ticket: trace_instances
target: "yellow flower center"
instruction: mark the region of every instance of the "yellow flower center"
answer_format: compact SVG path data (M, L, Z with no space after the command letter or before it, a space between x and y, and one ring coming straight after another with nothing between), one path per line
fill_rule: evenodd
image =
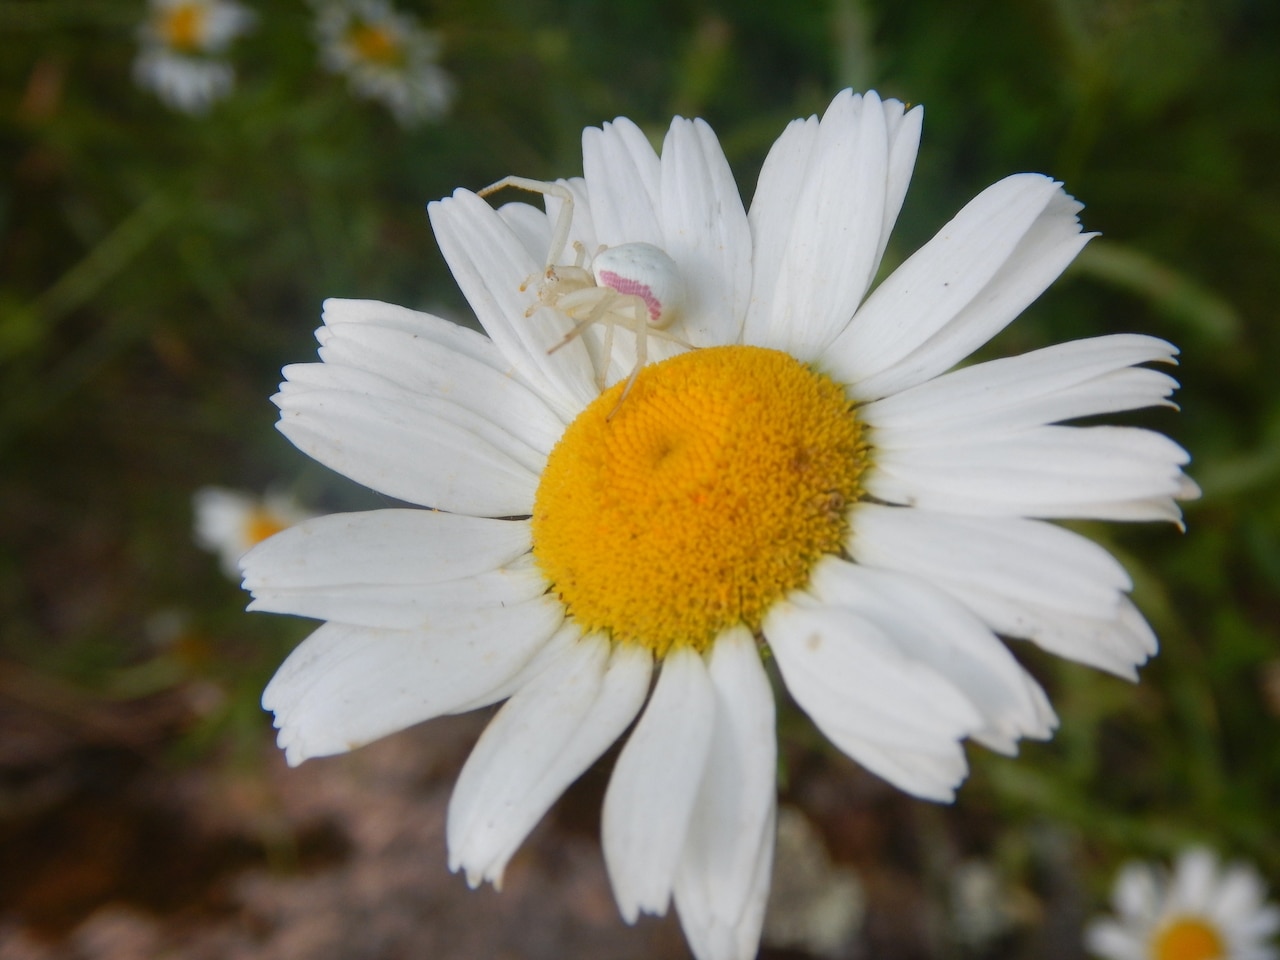
M347 40L359 58L382 65L394 65L400 62L402 54L402 46L397 37L384 27L369 23L357 23L348 31Z
M161 18L158 29L161 36L166 44L175 50L191 52L199 50L205 29L205 21L207 13L203 5L198 3L183 3L174 6L165 11Z
M1153 939L1152 960L1220 960L1226 956L1225 945L1217 928L1199 917L1178 917L1162 928Z
M256 545L287 528L288 524L284 522L277 516L265 508L257 508L252 510L246 519L244 531L245 539L249 545Z
M586 632L602 631L617 641L642 644L659 656L682 644L704 651L722 631L740 622L756 631L767 609L788 592L805 585L818 559L843 550L849 507L860 496L859 478L866 461L862 429L841 386L782 352L755 347L730 346L691 351L643 369L620 406L621 382L603 393L570 425L550 455L537 492L532 520L534 558L571 615Z

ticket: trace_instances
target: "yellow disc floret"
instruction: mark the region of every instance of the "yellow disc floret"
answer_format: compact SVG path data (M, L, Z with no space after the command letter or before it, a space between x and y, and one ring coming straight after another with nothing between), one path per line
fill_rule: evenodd
M245 518L243 529L244 534L243 539L250 545L256 545L287 528L290 524L277 514L264 507L254 507Z
M206 27L207 11L201 3L179 3L167 9L160 17L158 31L165 42L173 49L185 52L195 52L201 47Z
M857 498L865 456L862 429L841 386L782 352L755 347L731 346L691 351L643 369L620 405L621 382L605 392L571 424L550 456L536 496L532 521L534 558L571 615L585 631L602 631L617 641L643 644L660 656L678 644L705 650L723 630L740 623L756 631L769 607L792 589L804 586L821 556L841 552L846 537L848 509Z
M348 32L347 41L359 59L380 65L389 66L399 65L403 58L403 47L399 39L386 27L371 23L360 22L353 25Z
M1216 927L1198 917L1181 916L1168 923L1153 939L1152 960L1223 960L1226 956L1225 944Z

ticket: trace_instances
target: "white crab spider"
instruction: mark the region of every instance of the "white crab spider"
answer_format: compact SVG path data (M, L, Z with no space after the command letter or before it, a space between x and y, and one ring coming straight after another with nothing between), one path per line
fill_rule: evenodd
M615 326L622 325L635 336L636 362L619 397L619 406L628 394L638 374L647 361L647 339L651 335L684 343L665 331L677 320L685 303L685 288L676 263L661 248L646 242L633 242L599 248L585 267L586 251L580 242L574 242L575 257L573 264L557 263L564 255L572 222L574 200L571 191L563 184L509 176L477 192L483 197L509 187L556 197L561 201L535 303L525 312L528 317L544 305L560 312L576 324L548 353L560 349L595 323L606 324L602 366L597 375L597 385L603 390L605 374L612 351ZM521 288L525 290L533 278L529 278Z

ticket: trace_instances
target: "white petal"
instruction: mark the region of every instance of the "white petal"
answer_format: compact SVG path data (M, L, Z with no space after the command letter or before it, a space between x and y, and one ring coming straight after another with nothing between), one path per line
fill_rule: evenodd
M858 563L900 570L934 583L972 585L993 593L1015 597L1068 612L1099 616L1114 613L1120 592L1131 590L1132 582L1122 566L1107 551L1081 535L1052 524L1030 519L971 517L860 502L851 513L849 551Z
M1065 194L1058 183L1034 173L1009 177L984 190L929 242L903 264L874 291L820 361L857 399L872 400L916 385L948 369L1002 329L1053 281L1087 241L1075 217L1081 206Z
M546 593L548 585L530 555L526 555L494 570L441 582L398 584L366 582L354 569L345 582L328 585L308 585L288 588L263 586L257 589L248 610L282 613L359 625L400 629L428 629L444 615L449 615L455 608L479 609L507 606L532 600Z
M1161 434L1137 428L1109 426L1087 427L1039 426L990 440L954 447L948 444L925 444L907 449L876 449L873 462L863 479L866 491L879 500L934 510L990 516L1066 517L1104 519L1167 519L1170 511L1179 516L1174 499L1182 491L1181 466L1189 460L1186 451Z
M1122 597L1116 615L1110 619L1076 616L972 590L966 597L967 604L994 630L1007 636L1027 639L1046 651L1133 681L1137 679L1136 669L1159 650L1156 636L1131 601Z
M1016 751L1016 741L1022 737L1048 738L1057 722L1041 689L990 630L960 603L924 581L898 573L861 566L830 557L815 568L809 590L828 605L851 609L872 622L907 658L927 665L950 681L980 712L985 722L972 736L991 748L1008 753Z
M1155 652L1155 637L1124 594L1132 584L1122 567L1101 547L1075 533L1047 523L1019 518L975 518L865 503L853 508L849 552L859 564L902 571L940 587L974 612L990 628L1003 635L1030 639L1050 652L1131 678L1135 676L1133 667Z
M1266 888L1260 877L1250 868L1236 863L1226 868L1212 896L1207 912L1224 925L1231 926L1246 922L1261 909L1266 898Z
M679 648L666 657L650 702L619 757L603 802L602 841L607 869L622 916L633 924L640 913L665 914L702 776L712 735L715 704L714 694L702 657L688 648Z
M773 317L777 300L775 291L791 238L795 211L806 183L805 176L819 136L820 122L816 116L791 121L773 145L763 164L748 216L753 246L753 271L751 301L745 323L743 341L753 345L766 346L785 341L787 330L774 330Z
M322 517L306 521L261 544L243 559L244 587L256 597L247 609L291 614L366 626L406 629L425 628L443 611L500 606L530 600L546 592L546 584L529 557L530 540L527 521L489 520L422 510L384 510Z
M414 394L439 400L475 416L486 426L491 424L545 456L559 440L565 424L537 394L512 378L512 368L486 338L471 333L490 346L485 363L419 332L404 331L384 325L342 319L340 302L328 302L325 312L327 337L319 352L326 366L346 367L376 375ZM448 323L435 317L428 318L436 324Z
M327 466L379 492L425 506L481 516L513 516L530 514L539 473L528 460L536 454L518 440L462 409L432 398L418 397L356 371L311 364L285 367L286 382L272 399L282 411L278 429L300 449Z
M732 925L722 922L710 913L710 904L702 898L704 894L698 887L683 883L681 876L677 877L675 894L682 927L691 950L698 960L751 960L759 952L759 942L770 891L776 835L776 801L771 806L768 820L761 830L761 839L747 845L756 852L756 860L749 868L743 915Z
M510 202L496 208L496 212L520 242L530 257L535 262L543 261L547 258L552 238L552 221L545 210L524 202Z
M356 572L369 581L387 584L433 583L490 571L530 551L529 521L477 518L432 511L408 509L389 509L322 516L307 520L258 545L245 559L246 587L344 584Z
M887 170L887 183L880 243L872 275L878 270L893 229L907 193L916 162L924 115L924 108L918 105L909 110L898 101L892 99L884 102L890 148Z
M729 165L712 130L704 121L675 119L668 132L661 156L662 247L680 267L688 298L683 329L687 340L698 347L739 342L751 288L751 235L743 205Z
M752 635L741 626L718 638L710 655L709 672L715 697L715 721L708 756L675 882L675 902L689 942L698 960L729 960L754 957L762 928L774 839L774 819L776 808L776 739L773 695Z
M486 407L483 394L467 396L468 391L444 389L428 392L400 385L387 376L351 365L332 361L323 363L295 364L283 368L286 378L274 400L289 417L282 416L282 430L287 432L300 426L290 421L297 410L310 410L318 395L346 397L357 404L363 401L407 408L407 416L430 417L473 434L478 441L492 448L527 470L540 473L546 461L546 438L539 438L537 408L531 408L530 426L539 446L530 443L523 437L518 416L505 415L497 405ZM547 434L553 447L562 429L554 420L548 427ZM329 342L344 346L329 330ZM406 444L417 447L422 444L406 440Z
M630 242L647 242L661 247L665 241L657 213L661 207L661 179L659 158L643 132L628 118L620 118L599 128L586 128L582 135L583 166L593 219L599 243L609 246Z
M754 263L758 278L754 290L748 342L783 350L807 361L816 359L848 322L869 287L905 193L919 132L919 118L903 124L903 105L895 100L882 103L876 94L857 95L845 90L832 101L820 124L791 125L765 161L751 212L752 233L758 248ZM890 128L902 142L891 141Z
M1150 922L1155 919L1159 909L1160 893L1159 883L1150 866L1144 863L1132 862L1122 866L1117 875L1112 897L1113 906L1122 918L1132 923Z
M827 714L827 723L856 735L880 739L898 750L933 749L940 734L953 740L982 726L979 710L929 664L916 662L902 652L878 625L857 611L829 604L798 592L766 621L766 634L789 690L805 706Z
M499 886L509 859L554 801L617 739L636 716L648 691L652 660L645 649L632 645L619 645L610 652L610 642L599 636L579 639L568 653L513 695L488 725L460 774L449 806L448 833L451 870L465 869L471 887L486 879Z
M1217 883L1218 860L1215 854L1207 848L1196 847L1185 851L1178 858L1168 889L1165 908L1170 912L1202 912L1209 903Z
M317 333L325 363L290 365L275 401L282 410L280 429L302 449L328 465L380 491L413 502L480 514L503 515L526 513L546 454L562 432L562 424L537 395L512 378L508 362L486 337L435 317L376 301L327 300L323 326Z
M957 744L940 747L935 751L920 750L906 751L885 745L882 741L849 734L837 746L868 770L907 793L925 799L948 803L954 801L955 789L968 775L968 765L963 749Z
M1086 948L1090 953L1106 960L1149 960L1146 939L1121 924L1108 920L1094 920L1086 926L1083 937Z
M1236 942L1245 941L1267 941L1260 949L1254 942L1254 950L1249 956L1249 960L1276 960L1277 952L1271 947L1271 940L1280 929L1280 908L1272 903L1258 908L1252 915L1240 921L1238 930L1234 931L1236 935Z
M263 693L263 708L275 712L279 743L292 766L308 758L341 753L424 720L474 706L524 666L549 639L563 621L563 605L550 597L540 597L534 601L468 612L453 610L426 630L387 630L328 623L314 631L285 661Z
M871 770L909 793L932 799L952 799L954 787L968 771L959 740L983 727L983 719L971 702L932 667L903 657L875 624L847 609L788 602L775 605L765 619L764 630L789 691L833 744Z
M380 301L334 298L328 298L322 304L322 319L325 325L315 333L322 346L330 337L330 324L348 323L390 328L417 338L428 340L454 353L461 354L486 365L508 376L514 375L514 369L492 340L477 331L433 315Z
M520 238L484 200L461 188L452 197L428 204L428 211L440 248L454 276L483 327L509 361L566 423L598 395L589 355L579 338L550 353L571 329L571 322L557 311L543 308L526 315L536 299L531 279L536 282L545 268L545 261L533 258Z
M577 648L583 632L573 620L565 620L552 636L520 667L501 682L487 688L478 696L461 703L454 708L450 713L462 713L481 708L506 700L538 678L543 672L555 666L562 658Z
M1015 357L998 359L957 370L860 408L859 417L877 429L878 447L916 447L926 443L959 445L994 436L1007 435L1016 429L1109 412L1116 412L1167 403L1178 383L1162 372L1132 366L1147 361L1172 362L1177 349L1163 340L1139 335L1113 335L1060 344Z

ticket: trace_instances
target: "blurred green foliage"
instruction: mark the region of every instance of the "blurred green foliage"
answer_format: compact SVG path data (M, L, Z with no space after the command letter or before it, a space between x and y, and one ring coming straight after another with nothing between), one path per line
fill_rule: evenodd
M1133 419L1171 434L1188 448L1205 497L1188 508L1186 536L1170 528L1087 528L1123 558L1164 648L1136 686L1017 648L1049 688L1063 722L1057 737L1011 761L974 750L975 773L958 806L996 814L1003 825L996 847L1014 861L1025 854L1029 825L1047 820L1078 833L1099 866L1199 839L1251 858L1280 880L1274 801L1280 794L1280 330L1280 113L1280 5L1260 0L865 0L447 0L405 7L441 33L460 95L448 119L410 131L318 67L308 8L299 0L258 5L258 29L233 47L238 87L203 118L172 113L130 79L141 2L0 1L0 590L5 658L99 694L126 698L194 678L225 694L184 748L261 737L269 722L255 706L261 685L307 625L240 613L245 599L191 543L190 493L200 485L288 486L316 509L376 504L378 500L309 463L274 432L271 395L282 364L314 357L311 335L324 296L374 297L470 321L431 237L423 205L461 185L476 188L509 173L545 178L579 173L581 128L624 114L659 136L673 113L705 116L718 131L748 199L763 155L788 119L821 110L840 86L867 87L927 107L921 157L888 260L901 260L982 187L1015 170L1049 172L1086 203L1085 228L1104 233L1053 290L987 350L1006 354L1073 337L1132 330L1162 336L1182 346L1182 415L1161 411Z

